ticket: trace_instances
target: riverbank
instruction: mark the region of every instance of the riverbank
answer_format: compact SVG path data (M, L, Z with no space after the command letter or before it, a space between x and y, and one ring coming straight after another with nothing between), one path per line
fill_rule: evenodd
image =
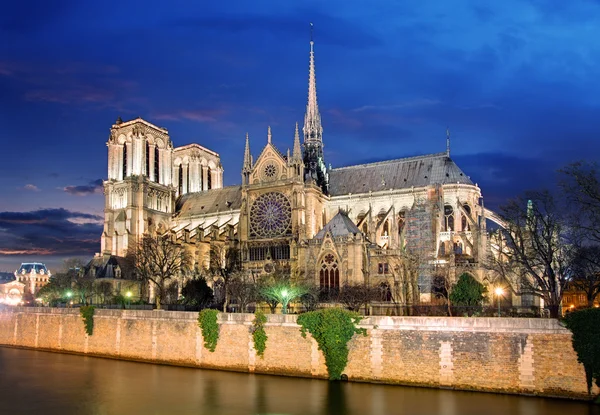
M555 320L544 319L412 317L367 317L361 324L367 331L367 337L355 336L349 343L349 362L344 373L353 381L435 387L580 399L588 399L583 366L579 364L571 343L571 334ZM95 310L93 336L86 335L79 309L37 308L13 308L0 311L0 345L55 351L202 368L314 378L328 378L324 358L311 336L302 337L294 315L269 315L265 329L268 337L264 358L257 356L250 330L254 316L250 314L219 314L220 335L215 352L205 350L201 331L197 324L197 313L185 312L122 310Z

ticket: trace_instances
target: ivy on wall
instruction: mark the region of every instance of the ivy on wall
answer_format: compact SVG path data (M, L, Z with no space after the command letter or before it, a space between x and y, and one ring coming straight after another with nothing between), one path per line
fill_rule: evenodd
M219 326L217 322L218 310L210 309L205 309L199 312L198 320L198 324L201 329L204 342L204 347L210 351L210 352L214 352L216 348L219 335Z
M306 331L310 332L314 339L317 341L319 348L324 354L330 380L339 380L347 364L349 351L347 344L354 334L358 334L367 335L366 329L356 327L362 318L358 313L338 308L327 309L314 311L302 314L298 317L297 322L301 327L301 335L306 338Z
M93 318L95 310L95 306L80 306L80 314L84 323L85 330L88 336L91 336L93 333L94 323Z
M263 359L266 346L266 342L268 337L264 328L267 321L267 318L263 312L257 309L253 322L251 330L253 338L254 347L258 355Z
M600 387L600 308L592 308L570 313L564 319L567 328L573 332L572 341L573 347L578 356L578 361L584 365L588 390L588 394L591 393L592 385L595 379L596 386Z

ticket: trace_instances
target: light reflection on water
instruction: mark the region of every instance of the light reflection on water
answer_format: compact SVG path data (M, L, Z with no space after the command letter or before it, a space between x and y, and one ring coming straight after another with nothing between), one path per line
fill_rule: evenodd
M508 414L547 415L600 415L600 408L585 403L560 400L394 386L351 383L332 383L325 381L213 371L163 366L71 355L5 348L0 348L0 414L38 414L53 415L88 414L99 415L140 414L171 415L196 414L219 415L263 414L308 415L346 414L351 415L375 414L430 415L504 415Z

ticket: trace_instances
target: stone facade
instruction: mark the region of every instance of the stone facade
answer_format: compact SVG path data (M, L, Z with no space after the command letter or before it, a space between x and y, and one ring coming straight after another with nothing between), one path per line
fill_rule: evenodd
M570 333L555 320L539 319L399 317L369 317L360 325L367 329L367 337L355 335L349 344L349 362L345 371L351 381L453 388L458 389L588 399L584 370L572 348ZM212 353L205 349L195 313L156 311L96 310L93 336L86 336L78 309L14 308L0 312L0 345L23 347L195 367L303 377L326 378L327 372L323 356L311 336L302 337L294 315L268 315L266 330L268 337L264 358L255 355L250 329L254 316L250 314L219 314L220 333L216 351Z
M272 130L268 128L266 143L255 160L250 152L250 138L246 136L241 185L223 187L221 162L218 154L197 144L174 148L167 130L140 119L124 122L119 119L112 127L108 143L108 179L104 184L106 198L104 231L102 237L102 255L122 256L146 234L166 235L188 246L194 257L197 268L209 266L210 247L214 245L239 252L244 267L255 275L270 272L278 265L294 269L323 288L338 288L346 284L383 284L390 289L392 300L406 304L431 299L431 275L441 266L450 267L453 275L464 269L483 281L485 276L481 263L489 250L485 220L496 217L483 206L481 190L451 159L448 136L446 152L360 165L335 168L326 167L323 150L323 130L317 99L314 44L311 40L310 48L308 99L302 131L296 126L293 137L290 130L290 149L283 153L272 143ZM407 250L415 252L428 267L409 274L401 273L402 265L398 263Z

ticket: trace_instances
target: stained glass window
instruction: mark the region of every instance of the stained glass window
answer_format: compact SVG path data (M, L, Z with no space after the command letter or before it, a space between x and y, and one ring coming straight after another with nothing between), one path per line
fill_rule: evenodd
M252 205L250 211L250 230L251 236L256 237L268 238L286 235L291 233L291 206L289 201L286 196L278 192L271 192L261 195Z

